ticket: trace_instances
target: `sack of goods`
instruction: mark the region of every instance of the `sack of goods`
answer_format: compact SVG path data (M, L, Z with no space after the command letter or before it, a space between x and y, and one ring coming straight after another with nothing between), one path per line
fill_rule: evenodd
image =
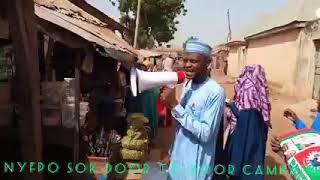
M320 179L320 133L314 131L310 129L304 129L296 131L280 136L281 153L285 156L288 167L289 167L290 173L295 179L306 179L304 180L313 179Z
M128 125L127 136L123 137L122 141L121 142L123 149L121 150L122 158L126 160L132 160L139 161L144 159L145 153L147 149L149 140L148 141L148 136L147 127L145 127L145 124L149 122L148 118L147 118L141 113L134 113L129 115L127 119L128 123Z
M145 150L147 146L148 140L146 139L138 140L140 139L136 140L129 136L125 136L122 140L122 147L127 149L136 150Z
M122 149L121 151L122 157L123 159L128 160L133 160L138 161L144 159L145 155L145 152L143 151L132 150L126 149Z

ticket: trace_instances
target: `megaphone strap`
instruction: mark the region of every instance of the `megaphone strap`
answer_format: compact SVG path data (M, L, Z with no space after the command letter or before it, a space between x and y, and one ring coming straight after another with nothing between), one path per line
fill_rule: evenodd
M183 87L187 87L191 81L192 80L188 80L185 84L185 86Z

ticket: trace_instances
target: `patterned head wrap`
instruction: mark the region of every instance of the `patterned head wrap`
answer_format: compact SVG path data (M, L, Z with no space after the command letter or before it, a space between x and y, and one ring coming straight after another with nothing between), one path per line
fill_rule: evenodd
M248 109L256 109L260 111L266 124L271 127L270 120L271 104L269 98L268 85L263 67L260 65L252 65L250 66L246 66L242 71L235 85L235 104L239 110ZM235 115L231 112L226 116L231 126L231 131L233 131L235 127L237 121Z
M196 53L201 54L207 57L209 57L211 56L212 48L208 45L197 39L192 39L188 41L187 40L186 46L184 50L187 53Z

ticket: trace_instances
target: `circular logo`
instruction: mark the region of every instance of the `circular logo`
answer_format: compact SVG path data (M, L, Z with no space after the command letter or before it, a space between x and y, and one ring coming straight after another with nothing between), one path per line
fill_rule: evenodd
M314 151L310 153L309 154L306 159L307 165L311 167L315 170L320 170L320 152L318 151Z

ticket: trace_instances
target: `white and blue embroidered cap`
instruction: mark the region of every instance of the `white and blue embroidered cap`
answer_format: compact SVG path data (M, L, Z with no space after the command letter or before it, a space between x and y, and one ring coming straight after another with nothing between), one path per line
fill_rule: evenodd
M203 42L197 39L192 39L188 41L187 42L185 48L184 52L185 51L187 53L196 53L204 55L209 57L210 55L211 57L212 48L210 46Z

